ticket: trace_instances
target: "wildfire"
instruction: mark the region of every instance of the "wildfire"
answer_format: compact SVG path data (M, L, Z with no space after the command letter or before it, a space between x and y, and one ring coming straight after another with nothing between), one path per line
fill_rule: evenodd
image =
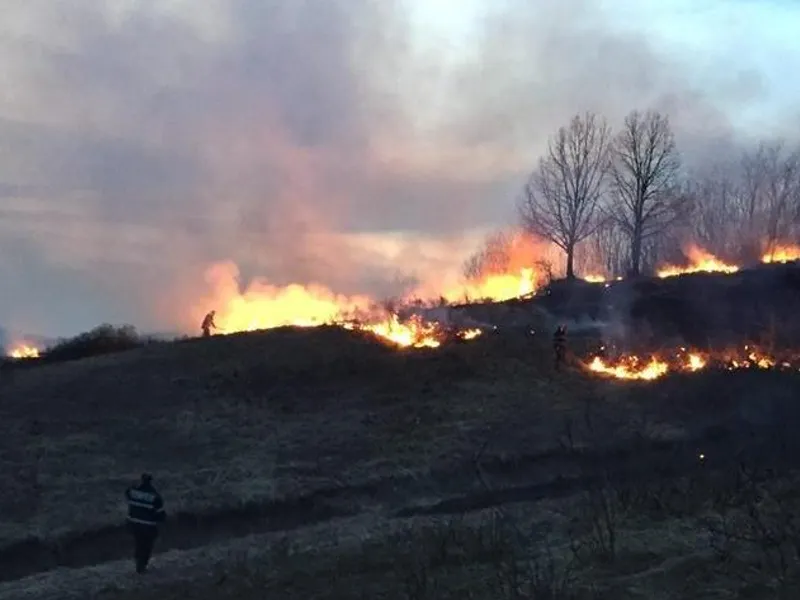
M800 363L790 357L780 359L760 350L753 346L747 345L738 350L717 352L712 354L683 348L673 354L666 356L653 355L646 360L634 355L624 355L611 362L597 356L583 365L591 372L622 380L645 380L649 381L660 378L670 372L695 372L710 368L716 368L728 370L753 369L770 369L775 368L800 370Z
M738 266L726 263L698 246L692 245L684 252L689 260L689 266L682 266L668 265L659 269L657 272L658 278L666 278L685 274L705 272L706 273L725 273L729 274L737 272L739 268Z
M241 292L238 281L239 269L229 262L212 266L207 273L207 279L214 289L213 298L204 304L217 306L215 319L218 335L275 328L284 326L307 327L334 325L350 330L366 331L399 347L426 348L438 348L450 334L465 341L474 340L483 332L476 328L451 331L437 322L429 322L416 315L403 319L385 307L379 306L369 297L337 295L322 285L293 285L278 287L258 279ZM527 289L527 281L532 281L532 274L518 278L500 279L496 277L487 278L482 288L498 296L513 289L512 280L517 289ZM193 313L194 320L199 323L206 311L198 307Z
M466 282L461 286L457 286L447 290L440 295L447 301L453 303L465 300L484 300L499 302L530 295L536 293L538 278L535 268L520 268L517 273L490 274L479 280Z
M426 323L416 316L403 323L399 319L397 315L392 315L382 322L361 324L349 323L341 323L342 327L349 330L360 330L369 332L402 347L427 348L436 348L440 346L442 334L437 325L433 323Z
M416 297L437 298L441 296L450 303L458 303L464 301L489 301L500 302L534 294L545 279L546 261L540 260L547 254L547 245L522 231L508 231L490 236L479 254L469 259L471 276L466 281L454 280L445 281L441 280L429 281L413 292Z
M668 364L653 357L649 361L645 362L635 356L628 356L621 358L615 365L609 365L599 357L595 357L587 367L593 372L611 376L618 379L629 379L652 380L656 379L666 374L669 368Z
M34 346L23 343L15 346L7 353L10 358L21 359L38 358L40 355L39 349Z
M786 263L800 260L800 246L788 245L780 245L766 253L761 258L762 263Z

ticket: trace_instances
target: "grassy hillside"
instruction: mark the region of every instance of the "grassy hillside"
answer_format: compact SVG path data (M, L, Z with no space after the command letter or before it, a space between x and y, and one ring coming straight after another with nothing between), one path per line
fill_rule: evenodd
M334 328L271 332L160 344L116 354L18 371L0 387L2 489L0 499L0 597L64 598L91 595L102 598L364 598L573 598L722 598L741 588L756 598L775 598L774 584L793 590L797 556L789 540L773 546L758 522L735 507L752 508L754 488L766 489L784 513L795 499L784 487L800 455L785 427L796 420L797 375L776 372L708 373L672 378L653 384L607 382L589 378L578 368L562 374L552 371L549 340L519 332L488 334L480 340L435 350L398 351L364 336ZM170 515L145 585L132 574L130 541L121 525L124 516L123 489L144 470L153 471ZM762 520L774 525L782 512L770 505ZM740 541L728 526L730 518L750 537ZM539 587L539 595L515 596L514 588Z

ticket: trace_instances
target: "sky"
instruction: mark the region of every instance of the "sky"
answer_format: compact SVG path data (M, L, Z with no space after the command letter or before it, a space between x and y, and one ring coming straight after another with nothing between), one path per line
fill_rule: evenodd
M687 162L708 160L722 145L799 132L800 2L760 0L309 0L294 2L279 0L5 0L0 33L0 325L33 333L69 336L104 322L131 323L144 330L195 329L186 309L207 290L206 270L214 261L234 261L245 280L259 275L278 285L317 282L339 293L390 294L410 278L428 279L457 268L486 232L513 222L516 195L552 133L578 111L602 112L614 127L630 109L655 108L669 113Z

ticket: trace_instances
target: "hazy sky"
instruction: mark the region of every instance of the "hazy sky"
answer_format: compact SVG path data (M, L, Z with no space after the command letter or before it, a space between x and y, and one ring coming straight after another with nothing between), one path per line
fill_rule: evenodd
M277 284L316 281L343 293L384 293L403 275L427 276L456 266L484 231L511 221L516 192L549 135L577 111L598 110L615 124L632 108L654 107L669 111L689 160L704 160L724 141L759 135L796 135L799 127L800 2L760 0L484 0L104 0L4 0L0 30L0 324L37 333L72 334L105 321L133 323L146 330L185 326L186 306L205 289L204 270L214 260L235 260L246 277L261 275Z

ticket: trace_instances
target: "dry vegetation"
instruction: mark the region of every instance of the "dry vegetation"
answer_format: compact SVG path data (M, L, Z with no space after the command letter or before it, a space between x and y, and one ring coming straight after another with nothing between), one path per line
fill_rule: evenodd
M786 373L717 373L671 378L655 385L609 383L589 379L579 372L553 373L548 341L512 332L433 351L400 352L351 333L333 328L265 333L162 344L74 362L21 370L3 384L0 408L3 481L0 541L0 597L199 598L614 598L664 598L795 597L800 534L793 468L798 449L781 425L797 421L793 398L799 378ZM123 488L145 469L153 471L171 512L145 585L131 573L128 538L121 526Z

